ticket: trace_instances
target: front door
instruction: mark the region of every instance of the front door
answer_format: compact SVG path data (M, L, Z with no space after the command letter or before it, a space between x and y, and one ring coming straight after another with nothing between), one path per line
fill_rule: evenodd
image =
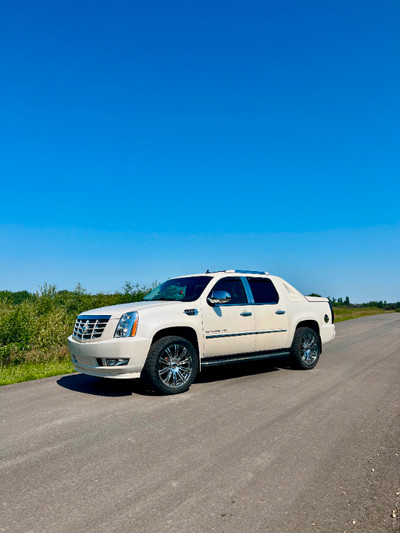
M207 301L204 302L203 313L204 356L209 357L250 352L255 351L255 320L253 310L253 306L249 305L244 287L240 277L227 277L219 280L210 291L209 295L214 291L221 290L225 290L231 295L231 299L229 303L210 306Z

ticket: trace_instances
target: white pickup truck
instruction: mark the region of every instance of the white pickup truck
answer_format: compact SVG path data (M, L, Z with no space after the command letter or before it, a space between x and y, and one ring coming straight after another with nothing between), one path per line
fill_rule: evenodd
M289 356L293 367L310 370L317 364L323 344L335 338L334 314L327 298L304 296L283 279L264 272L240 270L226 270L169 279L147 295L142 301L90 310L78 315L73 333L68 339L68 346L75 369L89 375L107 378L144 378L152 390L167 394L174 394L187 391L201 368L213 365L261 359L273 356Z

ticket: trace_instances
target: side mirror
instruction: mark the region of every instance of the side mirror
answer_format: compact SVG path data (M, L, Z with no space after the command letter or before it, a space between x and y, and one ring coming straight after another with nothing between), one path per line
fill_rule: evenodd
M208 296L207 300L210 305L215 305L228 303L231 299L231 294L227 291L223 290L219 290L217 291L213 291L209 297Z

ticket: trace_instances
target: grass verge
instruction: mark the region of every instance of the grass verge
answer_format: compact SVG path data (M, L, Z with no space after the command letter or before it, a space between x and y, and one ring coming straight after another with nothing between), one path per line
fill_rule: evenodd
M383 309L376 307L355 308L347 307L335 307L333 308L335 316L335 322L338 322L352 319L357 318L379 314L385 314L393 312L391 311L387 311Z
M58 359L58 358L45 361L39 361L35 362L29 361L7 365L0 367L0 386L5 385L39 379L54 376L67 374L75 371L69 359Z

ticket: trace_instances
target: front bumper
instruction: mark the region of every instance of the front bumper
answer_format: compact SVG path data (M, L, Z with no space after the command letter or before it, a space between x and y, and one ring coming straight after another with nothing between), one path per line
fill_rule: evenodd
M145 363L151 344L151 340L143 337L125 338L114 338L102 341L88 342L79 342L71 336L68 339L68 348L71 355L72 362L76 370L82 373L98 377L117 378L121 379L126 378L134 378L139 377ZM106 358L112 359L125 358L129 359L128 365L124 366L104 366Z

